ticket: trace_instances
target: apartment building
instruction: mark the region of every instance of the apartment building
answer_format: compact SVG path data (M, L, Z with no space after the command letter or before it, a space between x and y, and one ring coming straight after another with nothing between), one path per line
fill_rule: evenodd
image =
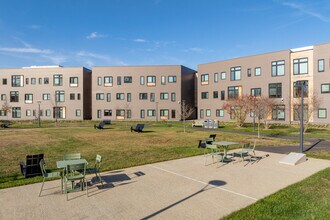
M31 120L36 119L40 116L40 120L59 120L63 119L70 120L78 120L91 119L91 71L83 67L42 66L33 66L29 67L10 69L0 69L0 120ZM5 111L5 106L10 111Z
M116 120L152 120L156 121L167 120L180 120L181 108L182 103L195 107L195 97L194 92L195 88L194 84L196 71L180 65L159 65L155 66L118 66L92 67L92 97L93 103L92 108L93 116L93 120L107 119Z
M329 64L330 60L330 43L319 45L256 55L227 60L203 64L198 65L198 81L197 85L198 95L198 119L218 119L222 121L232 121L231 115L223 109L223 104L228 100L244 94L255 96L267 96L274 99L277 104L274 108L271 115L269 115L269 119L275 122L290 123L299 120L294 107L301 96L300 87L296 86L297 82L305 84L304 91L305 111L308 111L308 104L314 95L318 96L321 100L321 104L319 108L315 110L315 114L309 120L315 123L329 123L327 117L330 106L330 68ZM253 115L247 117L247 122L253 121Z

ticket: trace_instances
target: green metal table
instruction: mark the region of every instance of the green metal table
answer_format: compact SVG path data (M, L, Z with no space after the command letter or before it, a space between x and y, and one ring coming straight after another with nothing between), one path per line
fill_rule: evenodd
M212 144L219 146L224 148L224 153L223 160L224 162L228 162L233 161L229 158L227 158L227 155L228 147L232 145L237 145L240 143L236 142L220 141L218 142L212 142Z

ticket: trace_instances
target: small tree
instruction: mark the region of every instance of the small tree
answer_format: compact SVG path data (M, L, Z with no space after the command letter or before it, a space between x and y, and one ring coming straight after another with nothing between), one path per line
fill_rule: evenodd
M243 95L236 98L226 101L223 105L223 109L224 109L236 120L236 124L238 127L242 127L243 126L247 116L251 111L252 100L250 96L248 95Z
M184 132L186 131L185 126L185 120L188 118L194 113L195 110L196 109L188 104L183 100L181 103L181 112L178 112L183 123L183 126Z
M7 117L8 120L8 114L11 113L11 108L12 108L7 102L6 100L5 103L4 102L1 108L1 110L5 112L5 114Z

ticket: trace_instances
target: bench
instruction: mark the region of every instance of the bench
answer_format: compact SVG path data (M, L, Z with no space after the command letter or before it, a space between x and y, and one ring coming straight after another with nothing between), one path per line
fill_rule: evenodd
M103 121L98 124L100 125L94 125L95 130L96 128L101 129L105 128L104 127L104 125L110 125L111 124L111 120L103 120Z
M134 131L139 133L143 131L144 125L145 124L137 124L135 128L131 127L131 132L133 132Z

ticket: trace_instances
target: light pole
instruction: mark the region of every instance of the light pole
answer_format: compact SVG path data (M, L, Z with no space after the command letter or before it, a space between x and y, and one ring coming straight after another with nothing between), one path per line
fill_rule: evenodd
M303 118L304 120L304 96L305 82L303 81L299 81L301 82L296 82L296 86L300 87L301 97L300 115L300 150L302 154L303 152L303 143L304 139L303 135L304 129L303 129L304 127L303 122L304 124Z
M36 102L38 103L38 126L40 129L40 107L41 101Z

